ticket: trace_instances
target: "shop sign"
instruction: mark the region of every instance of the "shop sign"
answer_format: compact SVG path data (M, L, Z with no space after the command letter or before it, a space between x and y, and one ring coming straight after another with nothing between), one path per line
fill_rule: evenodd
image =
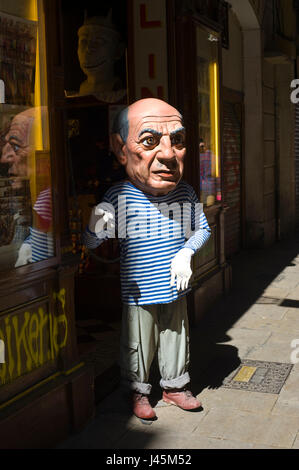
M165 0L134 0L133 6L134 10L134 64L135 86L135 97L138 99L149 97L154 97L166 100L168 99L168 82L167 59L167 33L166 4Z

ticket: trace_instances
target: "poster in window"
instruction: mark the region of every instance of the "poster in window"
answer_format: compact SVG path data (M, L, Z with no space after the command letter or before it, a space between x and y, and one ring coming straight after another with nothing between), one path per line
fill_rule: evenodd
M36 56L37 32L37 23L33 21L27 20L0 12L0 79L4 81L5 87L5 103L17 105L34 106L34 92L35 78Z

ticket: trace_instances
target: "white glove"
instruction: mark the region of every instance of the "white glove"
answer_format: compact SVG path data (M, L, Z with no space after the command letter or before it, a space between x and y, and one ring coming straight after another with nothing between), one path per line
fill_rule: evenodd
M108 228L107 227L108 221L110 221L110 228L114 228L115 224L114 223L114 214L107 203L101 203L96 206L92 210L89 222L89 230L94 233L98 233Z
M171 263L171 279L170 286L177 286L177 290L185 290L188 286L189 281L192 274L191 265L191 258L194 253L192 249L188 248L182 248L174 257Z
M23 243L20 248L18 254L18 258L15 264L15 267L19 267L27 264L30 262L32 262L32 250L31 245L27 243Z

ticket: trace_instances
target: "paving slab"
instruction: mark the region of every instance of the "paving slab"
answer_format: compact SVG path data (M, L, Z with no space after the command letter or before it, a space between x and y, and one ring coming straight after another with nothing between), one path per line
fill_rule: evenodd
M199 397L203 404L204 410L209 410L213 408L228 408L232 410L238 410L242 411L267 413L272 410L278 398L277 394L264 393L240 390L224 388L220 387L219 389L215 390L206 389L201 393Z
M213 438L228 439L253 444L259 444L269 446L291 448L296 438L299 427L298 418L287 416L278 416L267 414L255 413L224 408L220 409L216 408L209 411L193 434Z
M295 440L293 445L292 448L293 449L299 449L299 433L298 433Z
M179 433L186 434L192 433L196 429L203 419L207 412L205 409L199 409L199 411L192 411L190 412L182 410L175 406L172 405L168 407L159 407L155 409L158 419L150 425L150 432L171 431L171 432L181 434ZM135 429L143 430L144 426L138 418L134 417L130 422L128 426L129 429Z
M174 433L170 430L161 432L162 431L157 431L153 432L151 429L147 429L143 435L141 435L135 431L130 431L125 435L122 438L117 444L117 449L185 449L183 450L192 449L250 449L254 448L251 444L239 442L235 442L231 440L213 439L202 436L194 436L194 434L186 435L182 433Z
M251 305L244 313L241 317L240 320L244 318L249 317L252 315L259 315L263 317L267 318L271 320L278 320L283 318L288 309L288 307L278 304L274 304L258 303L256 302ZM236 323L234 323L234 326L236 326Z
M290 290L296 288L299 284L299 278L297 269L296 272L294 271L287 273L282 272L272 283L272 286L277 288Z
M248 313L233 325L240 328L259 330L265 330L273 332L293 332L294 337L299 336L299 316L298 309L285 307L272 306L272 309L261 309L259 313Z
M252 349L258 346L262 347L269 339L271 335L270 331L257 330L255 331L243 328L230 328L226 333L230 339L225 341L225 345L231 345L235 346L238 350L238 354L240 358L246 357Z
M277 298L278 299L283 299L289 294L290 290L291 290L289 286L285 287L287 288L277 287L273 285L271 285L264 290L262 295L265 297Z
M280 393L274 406L272 410L272 414L280 415L284 415L295 416L299 417L299 375L298 368L295 368L290 374Z
M297 287L295 288L290 290L286 297L288 299L299 300L299 287ZM299 277L299 273L298 271L298 275Z
M284 331L282 332L274 332L270 334L267 340L264 344L258 345L258 344L250 350L246 357L247 359L251 359L263 361L279 362L284 363L291 363L291 354L293 350L291 346L291 343L296 336L293 331Z
M259 305L255 305L255 308L248 312L235 322L234 327L239 328L251 329L256 330L260 330L273 331L289 310L287 307L282 307L274 305L267 305L263 306Z
M87 425L83 431L70 437L56 448L61 449L112 449L116 447L118 441L127 431L127 423L118 421L118 425L114 420L109 419L103 420L94 419L91 423Z
M288 308L288 309L284 316L281 320L278 321L274 321L271 326L271 330L273 331L285 333L283 332L292 332L294 338L299 338L299 309L292 308Z
M170 433L168 438L167 434L158 434L157 436L153 436L151 440L146 443L146 447L138 447L136 448L157 449L202 449L254 449L254 445L249 443L240 442L227 439L217 439L201 437L187 436L182 436ZM130 435L125 435L119 444L121 449L130 448L131 442ZM137 447L143 443L141 439L137 443Z

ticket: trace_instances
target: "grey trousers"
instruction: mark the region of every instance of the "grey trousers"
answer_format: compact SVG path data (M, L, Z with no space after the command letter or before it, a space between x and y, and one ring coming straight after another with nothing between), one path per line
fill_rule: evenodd
M122 327L120 351L120 363L122 382L132 390L145 394L149 394L152 386L148 383L151 364L158 348L158 360L161 377L160 385L163 389L182 388L191 381L188 370L190 356L189 351L189 331L186 295L176 301L168 304L158 304L138 306L123 305Z

